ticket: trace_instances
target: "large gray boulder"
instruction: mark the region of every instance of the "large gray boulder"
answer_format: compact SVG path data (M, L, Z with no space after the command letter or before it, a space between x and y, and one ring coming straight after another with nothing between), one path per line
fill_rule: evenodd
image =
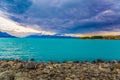
M27 63L26 62L25 68L28 69L35 69L36 67L36 63L31 61Z

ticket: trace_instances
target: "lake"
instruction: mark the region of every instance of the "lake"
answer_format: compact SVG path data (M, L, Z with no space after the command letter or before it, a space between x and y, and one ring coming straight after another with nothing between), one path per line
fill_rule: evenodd
M109 60L120 60L120 40L90 40L74 39L70 39L60 38L62 39L56 38L0 38L0 59L18 59L27 60L31 58L33 58L37 61L55 61L59 62L64 61L81 61L86 60L90 61L98 59Z

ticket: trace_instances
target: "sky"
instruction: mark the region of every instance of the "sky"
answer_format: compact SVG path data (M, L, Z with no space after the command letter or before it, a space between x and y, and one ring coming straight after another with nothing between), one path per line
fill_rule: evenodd
M23 37L34 34L45 35L52 35L71 36L75 36L77 37L87 35L119 35L120 33L120 0L23 0L0 0L0 30L1 32L5 32L14 36L19 37Z

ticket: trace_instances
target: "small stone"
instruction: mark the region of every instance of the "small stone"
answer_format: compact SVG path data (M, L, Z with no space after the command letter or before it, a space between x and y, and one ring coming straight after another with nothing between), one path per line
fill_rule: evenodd
M13 61L18 62L23 62L19 59L16 59Z
M120 64L114 64L114 68L120 69Z
M114 60L113 59L112 63L118 63L118 61Z
M80 63L80 61L74 61L74 63Z
M11 66L15 65L14 64L14 62L12 61L8 61L10 62L6 62Z
M36 61L34 60L36 59L32 58L28 61Z
M39 68L44 68L45 66L46 65L42 62L37 65Z
M33 62L28 62L27 64L26 62L25 68L28 69L35 69L36 68L36 64Z
M28 77L29 75L29 73L25 72L17 72L15 75L15 79L17 79L23 77Z
M91 80L96 80L96 78L91 78Z
M98 59L92 62L96 63L103 63L105 62L101 59Z
M17 79L15 80L32 80L32 79L25 77L22 77Z
M49 74L50 72L50 70L45 68L45 70L44 68L42 73L45 74Z
M3 62L1 65L2 68L10 67L10 64L6 63L8 62Z
M73 80L71 78L67 77L66 76L65 80Z
M39 80L45 80L47 79L39 78Z
M101 65L102 68L110 68L110 64L105 63L107 64L103 63Z
M18 63L17 65L16 63L15 69L19 69L23 68L23 64L22 63Z
M0 73L0 80L14 80L14 75L12 71L7 71Z
M74 80L81 80L78 78L74 78Z

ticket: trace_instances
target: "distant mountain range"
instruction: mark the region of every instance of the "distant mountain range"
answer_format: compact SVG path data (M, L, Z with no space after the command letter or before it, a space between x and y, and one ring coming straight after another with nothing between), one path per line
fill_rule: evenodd
M30 35L26 37L23 38L72 38L85 39L113 39L120 40L120 35L112 36L113 35L109 36L93 36L79 37L80 38L76 37L67 36L53 35L45 35L37 34L33 34L35 35ZM16 37L9 34L5 32L0 32L0 38L16 38Z
M4 32L0 32L0 37L5 38L14 38L16 37L9 34Z
M64 36L54 35L32 35L25 37L28 38L76 38L74 37L68 36Z
M73 38L75 37L65 36L53 35L46 35L34 34L35 35L30 35L24 38ZM16 38L16 37L4 32L0 32L0 38Z

